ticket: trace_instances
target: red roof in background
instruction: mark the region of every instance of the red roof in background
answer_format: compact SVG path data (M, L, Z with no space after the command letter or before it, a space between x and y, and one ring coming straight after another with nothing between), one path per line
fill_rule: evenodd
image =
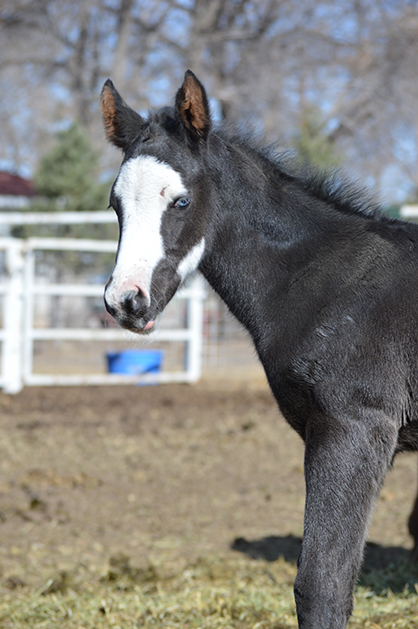
M17 175L2 171L0 171L0 195L9 195L31 197L36 194L33 186L32 182Z

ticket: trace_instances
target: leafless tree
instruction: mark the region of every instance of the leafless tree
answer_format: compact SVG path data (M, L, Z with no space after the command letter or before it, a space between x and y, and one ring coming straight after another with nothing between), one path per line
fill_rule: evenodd
M381 183L392 169L412 192L418 188L418 129L417 98L418 6L406 0L319 0L126 0L0 0L0 86L3 96L0 106L0 121L3 131L0 156L16 166L33 166L49 146L52 131L63 121L78 118L104 150L97 107L99 92L104 81L109 75L128 102L140 110L167 104L187 67L193 69L207 85L219 106L220 114L262 132L289 145L306 109L315 105L323 122L323 127L354 170Z

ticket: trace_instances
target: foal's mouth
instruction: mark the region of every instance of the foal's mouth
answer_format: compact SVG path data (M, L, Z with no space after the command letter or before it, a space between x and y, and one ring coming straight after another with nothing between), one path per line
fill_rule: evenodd
M152 307L146 312L140 314L143 316L136 316L123 310L117 312L113 315L119 325L123 328L133 333L141 335L147 335L154 331L156 327L161 313L165 306L161 303L153 307Z
M159 313L156 312L150 316L138 318L133 317L128 315L122 311L114 314L113 316L120 327L129 331L133 333L141 335L145 335L150 334L154 330L156 326Z
M155 318L150 320L146 323L140 326L136 325L132 327L131 325L123 326L121 326L133 333L141 335L147 335L149 334L155 329L157 316Z

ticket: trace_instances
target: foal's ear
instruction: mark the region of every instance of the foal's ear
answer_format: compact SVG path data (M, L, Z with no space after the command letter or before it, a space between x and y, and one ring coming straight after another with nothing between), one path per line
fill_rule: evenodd
M101 94L101 108L105 131L108 140L113 144L126 152L132 142L139 134L144 124L144 119L126 104L117 91L109 78L104 85Z
M186 130L194 141L201 140L206 140L211 126L210 114L208 101L205 89L192 71L186 70L183 84L177 93L175 105L176 113L185 126Z

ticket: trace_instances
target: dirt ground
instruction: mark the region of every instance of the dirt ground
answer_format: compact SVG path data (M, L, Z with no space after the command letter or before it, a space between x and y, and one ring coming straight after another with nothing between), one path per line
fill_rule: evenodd
M238 383L233 381L204 381L196 385L168 385L144 387L27 388L15 396L0 394L0 588L27 587L42 588L48 576L82 566L95 574L104 574L112 558L125 554L133 566L184 566L205 556L225 556L242 549L253 555L266 548L272 559L280 553L292 561L297 555L302 526L304 500L303 444L280 416L264 381L258 380ZM416 491L417 455L402 455L397 459L381 493L368 536L377 545L406 549L412 547L405 524Z

